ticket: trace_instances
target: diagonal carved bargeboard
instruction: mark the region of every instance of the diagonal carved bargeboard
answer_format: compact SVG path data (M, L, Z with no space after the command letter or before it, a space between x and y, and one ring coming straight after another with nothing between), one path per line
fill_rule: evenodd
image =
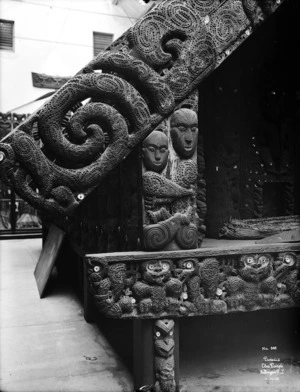
M201 81L225 60L282 1L234 0L165 0L149 12L104 52L100 54L67 83L35 114L28 119L0 145L0 178L15 189L18 194L34 207L50 213L57 212L64 215L71 213L78 205L103 179L119 163L195 89ZM32 136L32 128L36 122L38 127L41 144L37 144Z

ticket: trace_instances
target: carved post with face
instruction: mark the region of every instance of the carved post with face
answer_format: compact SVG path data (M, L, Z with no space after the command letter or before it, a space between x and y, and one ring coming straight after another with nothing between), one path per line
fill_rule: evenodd
M203 224L197 213L197 185L199 181L197 158L198 130L198 119L195 111L187 108L180 108L174 112L164 125L162 130L155 129L142 143L143 220L143 239L144 249L150 251L193 249L200 245L198 228ZM175 267L170 259L156 259L142 263L141 268L142 272L141 279L134 284L132 290L137 299L137 311L145 318L151 318L162 317L170 312L184 311L180 307L183 285L191 302L185 301L187 311L195 311L202 309L203 303L199 280L197 273L199 267L197 259L183 265L181 269L189 268L186 274L189 278L186 284L183 272L176 277L170 277ZM179 364L178 341L178 325L175 319L159 319L153 324L154 340L153 350L154 362L154 391L159 392L175 392L178 387L178 368ZM197 98L195 94L192 98L195 102L189 107L197 107ZM194 277L193 266L196 272Z
M144 141L142 147L143 169L143 182L144 220L143 237L145 249L150 251L161 250L193 249L200 245L198 233L199 220L196 209L197 177L198 179L197 160L198 122L196 112L186 108L182 108L175 111L169 120L165 132L155 130Z

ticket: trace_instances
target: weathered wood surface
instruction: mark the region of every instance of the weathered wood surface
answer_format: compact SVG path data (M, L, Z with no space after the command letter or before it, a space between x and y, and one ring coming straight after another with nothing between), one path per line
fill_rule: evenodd
M296 230L300 231L300 215L294 216L284 216L268 218L254 219L245 220L237 219L232 219L228 222L226 222L219 232L219 236L222 238L243 239L256 239L263 238L277 234L283 234L291 230Z
M46 288L47 284L51 275L52 270L54 266L65 236L65 232L60 229L54 225L52 225L49 230L46 240L41 253L35 269L34 274L36 280L39 293L40 297L43 298Z
M259 253L288 252L288 251L295 252L300 251L300 243L282 243L262 244L258 244L253 241L208 240L204 240L202 248L189 250L185 250L162 252L144 252L140 251L132 252L120 252L97 254L87 254L86 257L92 260L100 259L105 262L109 263L116 262L122 262L143 261L155 259L169 258L176 259L191 257L201 257L201 258L244 254ZM208 243L208 248L205 244Z

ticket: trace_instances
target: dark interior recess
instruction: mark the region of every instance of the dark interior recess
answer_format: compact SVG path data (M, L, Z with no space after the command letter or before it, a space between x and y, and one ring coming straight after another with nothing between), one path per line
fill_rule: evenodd
M296 153L300 146L300 99L299 56L295 55L300 43L300 29L297 17L300 10L299 2L287 1L261 26L215 71L199 86L199 128L203 133L206 168L207 194L206 236L216 238L222 225L231 218L247 219L260 218L274 214L275 216L299 214L299 196L300 190L299 157Z

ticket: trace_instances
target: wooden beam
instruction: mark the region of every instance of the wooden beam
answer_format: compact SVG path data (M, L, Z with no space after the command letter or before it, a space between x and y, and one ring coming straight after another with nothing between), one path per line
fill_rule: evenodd
M45 290L50 277L51 273L56 261L66 233L53 224L51 226L41 253L35 269L34 274L36 280L40 298L44 297Z

